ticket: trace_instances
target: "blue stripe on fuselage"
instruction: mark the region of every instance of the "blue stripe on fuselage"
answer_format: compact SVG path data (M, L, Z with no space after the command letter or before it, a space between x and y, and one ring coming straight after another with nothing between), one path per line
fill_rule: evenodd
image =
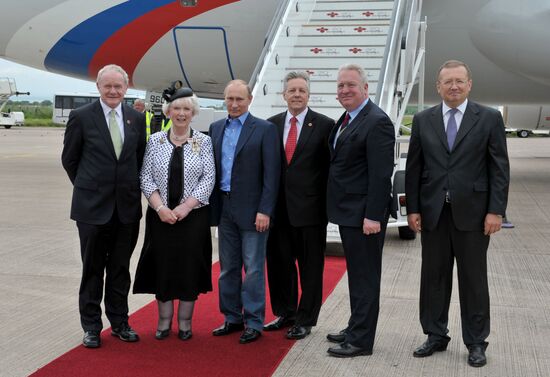
M103 11L77 25L63 36L49 51L44 61L44 65L49 71L73 74L84 78L88 78L88 67L97 50L117 31L138 18L153 10L174 2L174 0L130 0Z

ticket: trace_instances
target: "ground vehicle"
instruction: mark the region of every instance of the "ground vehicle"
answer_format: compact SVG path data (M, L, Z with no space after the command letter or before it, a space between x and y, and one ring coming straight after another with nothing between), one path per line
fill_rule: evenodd
M65 93L58 93L54 95L52 118L52 122L59 124L67 124L69 113L74 109L93 102L94 101L99 98L99 93L73 93L67 92ZM132 106L135 100L141 97L137 96L127 95L124 100L128 105Z
M24 93L22 92L18 92L16 87L15 80L11 78L0 78L0 126L4 126L7 130L8 129L15 125L22 125L24 122L24 114L21 112L2 112L2 111L10 97L14 95L20 95L22 94L27 95L31 94L28 92Z

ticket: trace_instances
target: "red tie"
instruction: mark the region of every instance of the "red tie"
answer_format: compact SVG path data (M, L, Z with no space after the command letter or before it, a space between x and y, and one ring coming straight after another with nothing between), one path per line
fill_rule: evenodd
M297 136L297 118L293 116L290 120L290 128L285 146L285 153L287 161L289 164L291 160L294 152L296 148Z
M340 127L340 133L342 133L349 122L350 116L348 112L346 112L344 119Z

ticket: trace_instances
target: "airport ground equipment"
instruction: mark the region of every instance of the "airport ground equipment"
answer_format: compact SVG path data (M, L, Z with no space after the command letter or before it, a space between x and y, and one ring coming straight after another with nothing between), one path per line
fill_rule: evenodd
M8 101L11 96L16 95L30 95L30 92L18 92L14 78L0 78L0 126L4 126L4 128L8 129L16 125L21 123L21 114L16 112L3 112L3 110Z

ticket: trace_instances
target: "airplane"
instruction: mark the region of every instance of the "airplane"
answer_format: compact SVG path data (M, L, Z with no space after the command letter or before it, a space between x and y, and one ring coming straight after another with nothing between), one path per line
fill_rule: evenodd
M224 85L232 78L250 80L263 51L267 35L273 27L277 15L289 0L143 0L90 2L86 0L28 0L24 2L4 1L0 25L0 57L39 69L93 81L100 67L113 62L123 66L130 76L132 88L159 92L175 80L181 80L201 98L222 98ZM460 59L471 67L474 82L471 99L493 105L508 106L504 112L505 118L517 124L507 125L515 128L520 136L527 136L530 129L550 129L550 69L550 46L547 42L548 22L546 15L550 13L550 3L545 0L461 0L423 0L421 16L427 20L426 47L426 80L425 103L437 103L440 99L432 87L439 64L449 59Z

